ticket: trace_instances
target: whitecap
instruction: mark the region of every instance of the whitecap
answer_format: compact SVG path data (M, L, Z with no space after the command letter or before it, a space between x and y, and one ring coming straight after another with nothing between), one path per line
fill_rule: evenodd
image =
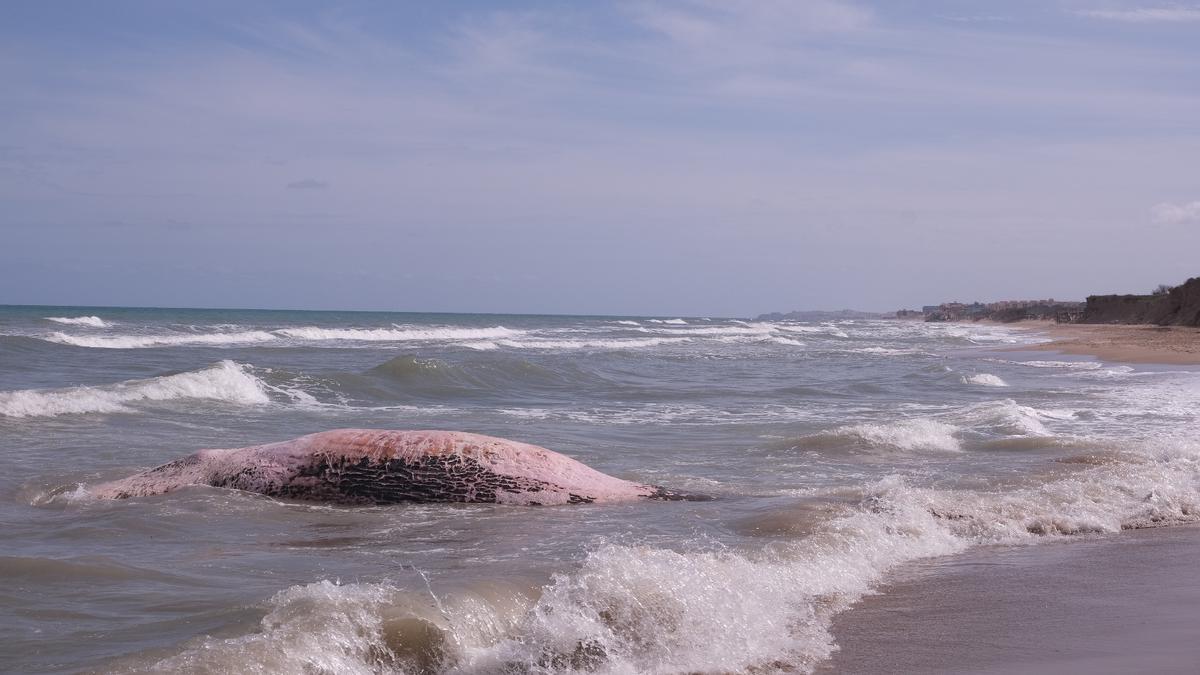
M966 384L973 384L981 386L996 387L1008 387L1009 385L1001 378L995 375L987 373L980 373L962 377L962 381Z
M72 335L60 332L53 333L43 339L57 343L90 348L125 349L163 347L186 345L204 345L215 346L269 342L279 339L276 335L263 331L241 331L232 333L177 333L167 334L90 336Z
M0 416L17 418L30 417L51 417L68 414L133 412L128 404L146 401L162 401L178 399L206 399L246 405L269 403L268 386L249 372L249 368L245 365L226 360L205 369L145 379L125 381L110 385L73 387L60 389L37 389L0 392Z
M405 328L398 326L390 328L325 328L308 326L308 327L285 328L272 331L277 335L290 338L313 341L333 340L356 341L431 341L486 340L524 335L524 331L509 329L503 326L476 328L441 327L437 328Z
M99 328L106 328L111 326L112 324L103 320L99 316L91 316L67 317L45 317L46 320L57 323L68 325L78 325Z

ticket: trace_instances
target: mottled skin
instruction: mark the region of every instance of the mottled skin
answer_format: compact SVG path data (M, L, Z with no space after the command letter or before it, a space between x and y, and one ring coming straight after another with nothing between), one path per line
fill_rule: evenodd
M160 494L191 485L205 485L249 491L280 498L351 504L389 504L403 502L481 502L523 505L541 505L628 501L640 499L704 499L612 477L565 456L537 446L483 435L448 431L403 431L344 429L318 433L283 442L241 448L204 450L124 479L98 485L90 491L98 497L115 499Z

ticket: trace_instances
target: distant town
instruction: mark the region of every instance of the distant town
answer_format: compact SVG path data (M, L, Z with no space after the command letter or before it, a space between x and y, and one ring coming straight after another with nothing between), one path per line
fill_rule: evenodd
M1080 320L1086 306L1085 302L1046 300L1009 300L987 303L976 302L966 303L956 301L924 306L920 310L906 309L884 313L851 310L827 311L800 311L764 314L756 318L762 321L790 320L799 321L826 321L856 319L895 319L937 322L990 320L1004 322L1012 322L1032 319L1064 322L1075 322Z
M1059 301L1051 298L1040 300L1007 300L988 303L974 302L968 304L956 301L924 306L921 310L901 309L895 313L896 318L934 322L945 321L990 320L1004 322L1012 322L1026 320L1050 320L1062 323L1078 322L1082 318L1086 305L1083 301Z

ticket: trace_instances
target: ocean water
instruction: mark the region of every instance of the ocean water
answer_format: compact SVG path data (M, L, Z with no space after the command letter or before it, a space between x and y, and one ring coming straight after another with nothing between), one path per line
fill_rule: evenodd
M1200 370L1116 364L1014 349L1043 338L1004 327L887 321L763 322L697 317L573 317L38 307L1 307L0 329L0 669L13 672L372 673L565 673L806 672L837 650L829 623L907 563L1002 545L1031 545L1200 520ZM245 446L341 427L454 429L501 436L548 447L614 476L712 495L713 501L543 507L431 504L360 508L289 502L208 487L115 502L90 498L87 488L204 448Z

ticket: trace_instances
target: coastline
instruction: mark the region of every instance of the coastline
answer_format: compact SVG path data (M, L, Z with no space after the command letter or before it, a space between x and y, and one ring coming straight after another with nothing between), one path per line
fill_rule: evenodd
M814 671L819 674L912 672L955 673L1113 674L1133 672L1192 673L1200 659L1200 581L1193 571L1200 554L1200 524L1127 531L1031 546L984 547L953 556L919 561L896 571L886 584L835 619L830 630L839 649ZM1200 365L1200 328L1150 325L1058 324L1047 320L1002 324L1050 338L1049 342L1010 348L1006 351L1040 351L1092 357L1105 361L1143 364Z
M1078 540L1031 546L978 549L956 556L911 564L880 590L834 620L832 632L840 648L816 673L1005 673L1192 673L1200 659L1200 579L1195 574L1195 561L1200 555L1200 526L1188 525L1131 531Z
M1087 355L1106 361L1133 363L1153 363L1173 365L1200 365L1200 328L1173 326L1108 324L1057 324L1050 322L1020 322L1013 324L1003 324L1044 334L1051 338L1050 342L1016 347L1013 351L1049 351L1075 355Z

